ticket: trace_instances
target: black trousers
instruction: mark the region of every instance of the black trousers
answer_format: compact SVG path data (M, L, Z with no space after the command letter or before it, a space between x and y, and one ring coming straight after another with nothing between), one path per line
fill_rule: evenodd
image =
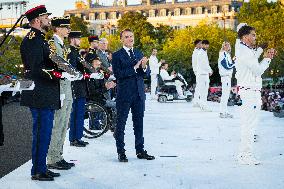
M0 95L0 146L2 146L4 141L4 134L3 130L2 117L2 98Z

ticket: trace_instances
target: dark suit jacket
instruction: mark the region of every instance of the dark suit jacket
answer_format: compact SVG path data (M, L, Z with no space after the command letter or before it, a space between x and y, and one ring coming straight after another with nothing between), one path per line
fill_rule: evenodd
M144 81L144 77L145 73L142 68L138 68L135 73L134 67L137 62L143 58L143 56L142 52L137 49L134 49L135 61L134 59L133 61L123 47L121 49L117 51L113 54L112 63L114 76L116 77L117 83L117 96L116 101L130 102L134 97L138 94L141 99L141 100L145 100ZM149 67L146 72L148 71L149 73Z

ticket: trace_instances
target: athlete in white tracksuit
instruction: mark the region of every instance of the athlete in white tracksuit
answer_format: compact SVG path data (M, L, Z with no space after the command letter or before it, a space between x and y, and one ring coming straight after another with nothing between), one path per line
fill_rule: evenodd
M209 47L209 43L207 40L203 40L202 43L203 47L200 51L198 55L196 69L197 80L198 90L197 89L198 95L198 103L202 111L211 111L208 106L207 104L207 100L209 85L210 82L209 77L213 72L209 64L209 58L208 60L207 50Z
M160 74L161 78L165 81L165 80L168 81L173 80L176 76L176 72L175 74L174 70L170 76L167 70L168 69L168 65L167 63L163 63L160 70ZM182 87L183 83L179 80L176 80L171 82L167 82L164 84L169 85L175 85L176 87L176 88L179 98L184 99L182 98L186 98L183 93Z
M258 118L259 112L261 108L261 95L260 91L262 86L262 81L261 76L268 67L274 55L274 49L270 49L263 55L264 59L260 62L258 62L259 54L259 50L256 50L253 48L255 44L256 36L254 28L248 26L244 26L239 30L238 34L240 41L236 56L236 75L237 81L239 88L239 93L242 100L242 104L240 112L241 124L240 122L241 136L240 151L238 157L239 163L244 164L255 165L261 163L255 159L253 155L253 147L254 131L258 123Z
M197 40L194 41L195 46L194 50L192 54L192 68L194 73L196 77L196 83L193 102L193 107L199 107L199 103L198 105L199 100L198 100L200 96L199 90L200 86L198 84L198 80L197 76L198 77L197 73L196 69L197 70L198 59L199 53L201 49L202 45L202 40L197 39Z
M157 99L156 93L157 83L158 83L157 76L159 73L159 69L161 65L160 61L159 63L157 57L156 58L157 53L157 49L153 49L152 52L152 54L149 59L149 64L151 72L151 98L153 99Z
M221 77L222 89L222 94L220 104L220 117L223 118L231 118L233 117L228 111L227 105L231 89L231 81L233 70L234 66L235 68L235 64L234 60L233 62L230 54L231 50L231 47L229 43L228 42L224 42L222 45L222 48L220 52L219 51L219 56L218 63L219 73Z

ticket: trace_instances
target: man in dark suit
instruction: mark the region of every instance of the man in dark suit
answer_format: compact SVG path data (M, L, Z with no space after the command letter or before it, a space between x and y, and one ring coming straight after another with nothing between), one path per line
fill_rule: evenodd
M128 162L127 156L125 154L124 132L127 119L130 108L131 108L134 131L135 139L135 146L137 158L151 160L155 159L155 157L147 154L147 151L144 150L143 125L143 121L145 106L145 101L144 82L143 78L147 71L149 71L146 64L148 60L147 58L143 56L142 52L137 49L133 49L134 41L134 34L130 29L126 29L121 32L120 37L124 47L113 54L112 64L113 66L113 73L117 80L117 96L116 100L117 116L117 125L115 129L114 136L116 140L116 144L118 156L118 160L121 162Z

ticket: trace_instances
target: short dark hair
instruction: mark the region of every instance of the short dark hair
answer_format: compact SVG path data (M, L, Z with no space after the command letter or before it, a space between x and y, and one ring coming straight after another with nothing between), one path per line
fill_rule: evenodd
M255 29L255 28L251 26L246 25L242 27L241 27L238 32L238 35L239 39L242 39L242 37L251 33L251 31L254 31Z
M204 44L209 45L209 41L207 40L202 40L202 44Z
M129 28L122 30L120 33L120 40L122 38L122 34L125 32L132 32L132 33L134 32L130 29Z
M194 42L195 47L199 42L200 44L201 40L200 39L196 39Z
M161 64L161 67L165 66L165 65L169 63L165 62Z

